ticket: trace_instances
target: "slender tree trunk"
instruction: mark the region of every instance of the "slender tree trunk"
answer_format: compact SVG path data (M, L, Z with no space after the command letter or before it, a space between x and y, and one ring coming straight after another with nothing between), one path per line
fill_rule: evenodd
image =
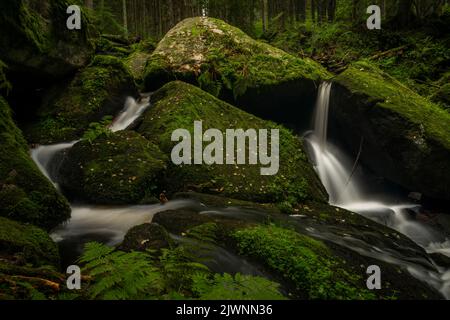
M127 8L127 0L122 0L122 5L123 23L123 27L125 30L125 36L128 37L128 25Z
M409 25L411 21L412 17L412 8L413 0L399 0L396 18L395 19L397 23L400 27L405 27Z
M94 7L93 0L85 0L85 6L90 9L93 9Z

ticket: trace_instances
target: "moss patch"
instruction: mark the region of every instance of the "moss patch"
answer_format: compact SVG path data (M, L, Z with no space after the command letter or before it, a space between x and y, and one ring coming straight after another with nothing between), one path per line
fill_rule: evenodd
M269 226L260 226L235 232L234 236L237 242L240 253L259 259L272 269L278 272L294 284L300 294L309 299L374 299L375 295L364 287L365 282L361 275L353 274L345 269L344 262L334 256L324 243L292 231L271 225Z
M193 137L194 121L203 121L203 129L216 128L223 132L227 129L270 129L277 128L280 132L280 151L279 155L280 167L278 174L271 176L261 176L260 171L260 165L183 165L177 166L171 164L166 176L166 189L169 193L192 190L205 193L216 194L227 197L258 202L277 202L288 201L292 203L300 202L306 199L317 199L325 201L325 193L302 148L301 141L284 127L259 119L217 99L196 87L182 82L171 82L154 94L152 98L153 106L144 115L142 123L137 130L147 138L159 146L169 156L176 143L171 141L172 131L181 128L188 129Z
M47 102L38 111L39 121L24 129L27 139L32 142L46 144L74 140L80 137L91 122L97 121L108 115L113 116L122 109L126 96L137 96L137 90L132 76L120 59L112 56L98 55L93 60L89 66L77 74L68 87L63 89L62 93L58 92L48 95Z
M75 32L65 28L67 17L66 10L70 4L65 0L54 0L45 5L45 9L41 12L31 9L29 1L20 0L16 1L2 1L0 5L0 28L2 32L0 38L0 55L6 62L11 64L11 68L19 72L25 69L30 72L36 72L45 77L60 77L70 73L86 64L94 50L94 45L90 39L95 36L96 32L84 11L82 13L83 28Z
M2 97L0 97L0 140L2 148L0 155L0 216L4 216L16 220L34 224L47 229L52 228L69 218L70 214L70 209L68 204L64 197L57 192L54 187L41 173L30 157L28 147L20 131L15 125L11 117L11 111L9 107Z
M379 174L411 190L419 191L432 198L445 199L450 200L447 187L450 183L450 165L448 160L450 156L450 114L412 91L393 78L366 62L362 61L354 64L334 79L338 87L333 92L331 102L341 133L345 134L348 141L357 150L361 135L365 138L362 156L364 163Z
M62 188L71 196L96 203L115 204L155 202L159 193L158 182L165 168L166 157L162 153L159 148L135 132L129 131L121 131L108 136L102 135L90 143L89 141L81 141L68 151L61 166L60 179Z
M34 266L41 266L46 265L59 266L59 254L55 243L50 238L46 232L36 227L29 225L24 225L14 221L1 217L0 218L0 254L3 260L13 261L19 264L30 264Z

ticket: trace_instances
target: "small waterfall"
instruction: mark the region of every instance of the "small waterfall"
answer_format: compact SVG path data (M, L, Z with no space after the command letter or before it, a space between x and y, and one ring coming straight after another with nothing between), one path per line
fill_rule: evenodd
M115 132L119 131L124 130L130 126L134 121L140 117L143 113L150 105L150 94L143 94L137 101L131 97L127 97L124 108L120 113L113 121L110 127L111 131Z
M186 200L177 200L169 203L164 206L159 205L127 206L106 207L80 204L71 204L72 211L70 220L53 231L50 236L63 247L66 252L62 254L70 257L63 262L73 262L82 251L84 243L91 241L99 241L112 245L119 243L123 238L128 229L136 225L151 221L154 214L160 211L185 207L192 204ZM38 146L30 151L32 158L42 173L58 188L56 177L58 169L58 156L65 150L70 148L80 140L64 143ZM111 131L116 132L128 128L135 120L139 118L150 105L150 94L144 94L137 101L131 97L127 98L123 109L114 120L110 127Z
M402 199L397 199L396 203L388 203L375 199L373 195L364 193L364 186L368 184L365 180L363 175L356 170L354 160L350 159L343 151L328 141L327 137L328 117L332 84L324 81L319 88L313 122L313 130L305 134L305 139L308 149L309 155L320 178L329 195L329 203L357 213L377 222L388 226L407 236L430 253L437 252L450 256L450 240L438 231L411 218L410 213L417 213L421 207L416 204L407 203ZM435 276L441 280L435 282L435 287L450 300L450 270ZM417 277L424 281L429 280L423 273L416 272ZM409 269L414 270L412 264Z
M329 105L332 82L324 82L320 84L318 96L316 103L314 119L314 133L317 139L318 144L322 150L326 149L327 137L328 121Z

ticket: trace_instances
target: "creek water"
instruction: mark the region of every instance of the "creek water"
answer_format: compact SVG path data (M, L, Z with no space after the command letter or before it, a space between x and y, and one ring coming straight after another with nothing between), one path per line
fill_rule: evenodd
M209 210L201 203L191 200L173 200L164 204L121 206L104 206L81 203L71 203L71 218L65 223L53 230L50 235L59 247L63 266L73 264L82 253L84 246L87 242L96 241L112 246L121 243L128 230L135 226L152 221L153 216L159 212L187 208L196 210L201 214L209 214ZM207 250L201 251L207 256L202 258L207 258L204 263L214 272L238 273L253 275L264 275L257 268L242 258L220 247L210 245ZM31 157L45 176L59 189L57 179L58 166L62 160L57 156L74 145L80 140L52 145L42 145L31 150ZM109 127L112 132L124 130L134 123L150 106L151 94L142 94L138 101L131 97L127 97L123 109L114 119ZM172 235L175 241L180 242L190 241L177 236ZM233 210L229 208L222 210L228 214L232 214Z
M405 235L422 247L429 253L440 253L450 257L450 241L444 233L414 218L421 210L421 206L401 197L397 197L390 194L374 194L365 192L370 182L366 179L362 169L355 160L351 160L347 154L328 140L327 133L332 83L324 82L320 85L316 103L313 122L313 130L306 133L305 138L309 155L320 178L329 195L330 204L358 213L368 218L392 228ZM432 271L404 261L399 253L386 255L378 253L366 244L355 247L354 243L346 245L362 254L373 256L405 266L413 275L422 280L429 283L441 292L446 298L450 298L450 270L430 266ZM344 240L331 236L330 240L343 244ZM317 236L327 238L325 234ZM430 264L426 262L421 265Z
M305 134L305 140L308 146L309 154L321 180L329 194L331 204L353 211L393 228L406 235L429 252L449 253L450 241L437 231L410 219L408 212L420 210L419 206L406 202L385 203L363 192L365 183L363 175L357 169L353 175L352 162L346 154L327 140L329 99L332 86L328 83L324 83L320 86L314 118L314 130ZM168 210L182 208L193 208L201 214L214 215L221 215L238 219L249 219L257 221L265 221L266 215L257 211L231 207L223 208L209 208L200 203L190 200L174 200L165 204L125 206L100 206L81 203L72 203L71 219L51 232L51 237L59 244L64 265L72 264L82 252L84 244L90 241L97 241L110 245L119 244L129 229L134 226L151 221L156 213ZM301 220L302 216L296 215L288 218L295 227L314 237L335 243L350 249L359 254L402 266L418 279L428 283L442 293L446 298L450 299L450 271L435 265L432 260L421 257L412 258L400 250L393 249L394 245L381 247L354 237L339 235L332 227L324 226L309 227ZM245 260L217 246L208 253L210 268L216 272L240 272L244 274L261 275L259 270ZM53 145L41 146L31 150L31 156L45 176L58 187L56 176L58 165L58 156L65 150L72 147L77 141ZM144 95L138 100L127 98L124 108L114 120L110 128L113 132L126 129L136 121L150 105L151 95ZM189 241L175 236L176 241Z

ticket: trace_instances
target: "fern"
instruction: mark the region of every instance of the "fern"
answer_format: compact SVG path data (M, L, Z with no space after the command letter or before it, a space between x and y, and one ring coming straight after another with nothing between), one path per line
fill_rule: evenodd
M135 299L150 298L159 294L163 286L161 276L157 268L153 266L149 254L141 252L133 252L129 253L118 251L98 243L90 243L85 246L85 251L79 262L86 263L82 271L87 273L91 277L95 279L88 289L89 296L94 299L118 300L127 299Z
M234 276L228 275L212 274L206 266L197 262L193 251L196 247L189 245L181 245L173 249L163 249L160 257L156 257L154 252L122 252L98 243L87 243L83 256L78 260L84 264L83 272L92 279L88 286L83 289L88 298L111 300L140 299L184 299L189 298L212 299L280 299L284 297L277 291L279 285L263 278L242 275L238 274ZM202 228L214 228L210 225Z
M112 117L111 116L107 116L103 118L101 122L94 122L90 124L88 129L87 129L83 135L82 139L85 140L89 141L89 143L92 143L95 139L101 135L105 134L105 135L109 136L112 132L109 127L112 121Z

